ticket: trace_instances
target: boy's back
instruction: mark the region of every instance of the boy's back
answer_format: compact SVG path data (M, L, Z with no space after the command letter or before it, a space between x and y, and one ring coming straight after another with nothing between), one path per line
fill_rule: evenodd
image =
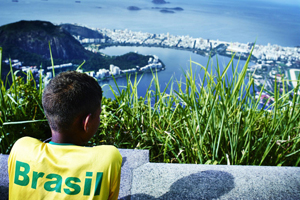
M117 199L120 185L120 171L122 158L118 150L113 146L106 145L93 147L86 147L64 144L54 144L44 143L36 139L28 137L24 137L16 142L10 154L8 162L9 168L8 167L10 184L9 193L10 199L101 199Z
M115 147L109 146L83 147L95 134L99 128L101 111L102 89L96 80L86 74L73 71L67 71L59 74L48 83L43 92L42 101L43 106L51 131L52 136L49 144L44 143L36 139L25 137L17 141L11 151L8 162L9 180L9 198L14 200L19 199L99 199L118 199L122 158L119 152Z

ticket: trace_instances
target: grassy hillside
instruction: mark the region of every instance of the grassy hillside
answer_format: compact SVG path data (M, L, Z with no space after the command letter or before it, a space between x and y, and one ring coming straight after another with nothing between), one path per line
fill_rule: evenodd
M255 90L252 78L246 84L245 79L248 61L240 73L233 64L231 60L222 72L218 66L212 66L217 68L216 73L210 73L210 65L209 60L206 67L190 60L190 66L195 65L205 72L205 76L200 78L190 70L185 73L185 82L171 79L167 90L162 91L156 74L153 74L151 85L155 86L154 90L148 89L146 94L143 98L138 94L137 87L139 80L135 79L132 83L128 77L126 90L118 88L114 91L115 101L104 97L102 103L101 124L96 134L91 140L89 145L112 144L120 148L130 148L149 149L151 161L158 162L217 164L248 165L299 166L300 158L300 139L299 135L300 123L300 100L298 95L291 96L291 92L298 92L299 84L294 91L286 91L280 92L275 83L274 101L269 110L259 109L259 102L250 91ZM29 74L23 79L11 74L13 82L8 84L10 89L6 89L5 83L0 79L1 92L0 97L0 141L1 153L9 153L11 147L16 140L22 136L29 135L43 140L50 136L41 105L41 97L43 82L37 90L36 83ZM226 74L229 68L233 68L233 78L229 79ZM172 89L176 83L178 90Z

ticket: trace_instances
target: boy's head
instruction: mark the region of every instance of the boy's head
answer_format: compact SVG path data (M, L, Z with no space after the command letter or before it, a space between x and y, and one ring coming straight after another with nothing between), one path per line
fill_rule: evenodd
M85 117L90 114L94 114L101 105L102 94L102 90L100 86L97 81L93 78L84 73L73 71L66 72L62 72L52 79L46 87L43 93L42 101L43 107L51 129L57 132L65 131L70 129L75 119L79 117Z

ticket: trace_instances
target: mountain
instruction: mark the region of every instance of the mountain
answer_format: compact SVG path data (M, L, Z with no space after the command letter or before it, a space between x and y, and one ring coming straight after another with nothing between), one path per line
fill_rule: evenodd
M85 50L83 46L67 31L61 27L53 25L52 23L44 21L19 21L19 22L8 24L0 27L0 45L3 49L4 59L8 57L14 58L18 57L18 59L28 63L29 64L34 61L33 59L44 60L42 59L50 60L49 42L50 44L53 58L56 59L66 60L81 59L87 59L92 53L86 50Z
M44 21L19 21L19 22L8 24L0 27L0 45L3 49L3 55L2 57L4 60L10 58L19 60L26 66L39 66L42 64L43 69L51 65L50 58L49 43L50 43L54 64L61 64L71 62L76 65L81 64L84 60L86 61L82 68L85 70L96 70L100 68L104 68L109 69L110 63L118 66L122 69L129 69L138 66L143 66L147 65L148 59L153 56L146 56L134 53L129 53L122 56L103 56L97 53L93 53L85 49L72 35L79 36L82 38L97 38L102 39L103 35L94 30L79 26L68 24L64 24L60 26L53 25L52 23ZM8 71L9 67L5 65L6 71Z
M72 35L79 36L82 38L96 38L103 39L104 37L103 35L98 32L88 28L82 26L78 26L73 24L61 24L60 27L61 27Z

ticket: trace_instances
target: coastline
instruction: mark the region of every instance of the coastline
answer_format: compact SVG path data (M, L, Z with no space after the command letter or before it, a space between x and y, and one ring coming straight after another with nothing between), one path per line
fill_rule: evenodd
M131 72L131 73L129 72L116 75L107 76L103 78L99 79L97 79L98 82L107 81L108 81L114 78L116 79L124 77L128 75L134 74L138 74L149 73L163 71L166 69L164 68L160 68L162 69L151 69L143 71L139 71Z
M132 44L114 43L107 43L107 44L99 46L99 50L102 49L104 49L108 47L111 47L116 46L114 47L123 46L142 47L154 47L170 49L179 50L190 51L194 53L199 55L209 57L207 56L213 57L218 54L224 56L229 57L231 58L233 54L229 54L224 51L216 51L218 52L213 51L209 52L204 50L197 50L189 48L179 47L174 47L164 46L153 44L154 45ZM249 55L249 54L247 55L243 55L239 56L235 55L234 58L245 60L247 60ZM257 61L257 58L253 57L251 57L250 61L255 62Z
M99 40L91 38L85 38L78 41L83 45L89 48L89 50L97 52L104 48L112 46L125 46L148 47L155 47L189 51L202 56L212 57L218 54L223 56L230 57L234 56L235 59L248 60L255 64L248 67L247 71L248 75L254 79L254 82L257 87L264 87L264 89L270 92L274 91L276 79L276 77L283 77L279 84L277 82L277 88L283 91L285 86L289 90L295 89L295 85L288 81L284 84L284 80L288 80L289 77L296 77L290 73L300 72L300 47L284 47L277 45L260 45L253 42L247 44L235 42L234 43L200 38L194 38L187 36L175 36L168 33L164 34L155 34L138 32L134 32L126 29L124 30L112 30L104 28L102 29L91 29L104 35L105 39Z

